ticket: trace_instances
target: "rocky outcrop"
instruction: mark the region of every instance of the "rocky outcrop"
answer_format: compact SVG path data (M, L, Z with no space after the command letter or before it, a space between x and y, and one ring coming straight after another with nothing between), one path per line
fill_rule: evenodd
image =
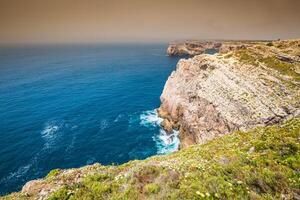
M188 42L180 43L170 44L168 48L167 49L167 54L170 56L177 56L188 55L192 56L197 55L204 53L207 49L214 49L217 51L218 51L222 44L219 42L209 42L191 41L186 41Z
M249 42L234 41L188 41L184 42L178 43L173 43L168 46L167 50L167 54L170 56L185 56L183 55L192 56L199 55L205 53L210 50L214 50L215 52L226 53L230 51L238 50L243 49L250 45Z
M286 43L293 43L295 45L284 45L288 48L279 47L279 42L274 42L274 46L269 46L262 42L240 44L221 52L226 52L226 53L215 55L199 55L189 59L181 59L177 65L176 70L169 77L165 85L161 98L161 105L159 109L160 116L167 119L169 124L174 124L174 128L180 129L181 148L198 143L204 143L212 139L229 133L235 130L240 130L244 131L257 126L263 126L280 122L299 115L300 113L300 76L299 71L300 67L299 63L291 63L290 60L282 59L278 59L278 55L287 54L287 48L290 50L289 57L294 57L298 55L299 51L298 47L300 40L295 43L287 40Z

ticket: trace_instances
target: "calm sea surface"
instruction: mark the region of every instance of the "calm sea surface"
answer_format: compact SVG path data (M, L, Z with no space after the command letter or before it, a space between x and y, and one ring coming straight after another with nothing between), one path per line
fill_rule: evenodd
M97 162L103 164L122 163L134 159L143 159L152 155L168 153L177 149L179 141L175 134L168 137L158 126L161 119L158 118L154 109L160 106L160 96L167 78L174 69L179 58L172 58L165 56L166 45L102 45L64 45L12 47L0 47L0 194L5 194L9 192L19 190L23 184L29 180L45 176L51 169L78 167Z

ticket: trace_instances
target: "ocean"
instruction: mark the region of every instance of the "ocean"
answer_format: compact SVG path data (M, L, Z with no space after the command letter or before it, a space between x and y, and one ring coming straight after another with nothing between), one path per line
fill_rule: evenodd
M43 177L52 169L61 168L74 168L98 162L104 165L113 164L120 164L135 159L143 159L153 155L169 153L178 150L179 140L175 131L172 135L168 135L158 126L161 121L155 110L160 104L160 96L167 78L175 68L179 58L166 56L166 44L118 44L73 45L46 45L4 46L0 47L0 195L15 191L20 190L23 184L30 180Z

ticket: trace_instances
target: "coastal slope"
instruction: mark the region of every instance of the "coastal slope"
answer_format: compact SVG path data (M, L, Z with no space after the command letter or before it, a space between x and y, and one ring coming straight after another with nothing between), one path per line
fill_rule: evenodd
M195 145L171 154L162 156L155 156L142 161L132 161L119 166L104 166L97 164L86 166L81 168L64 170L53 170L44 179L29 181L19 193L13 193L0 199L6 200L15 199L48 199L52 200L91 199L175 199L300 199L299 175L300 163L300 118L295 118L282 124L265 127L260 127L247 132L238 131L228 135L213 140L203 145Z
M176 69L169 77L165 85L161 98L161 105L159 111L159 115L165 119L161 125L169 132L173 129L179 129L180 133L181 149L193 144L201 144L216 137L230 133L236 130L248 130L257 126L264 126L278 123L300 115L300 40L288 40L286 41L262 42L244 43L242 46L237 42L238 48L231 47L229 51L224 50L221 53L213 55L204 54L195 56L189 59L181 59L178 63Z

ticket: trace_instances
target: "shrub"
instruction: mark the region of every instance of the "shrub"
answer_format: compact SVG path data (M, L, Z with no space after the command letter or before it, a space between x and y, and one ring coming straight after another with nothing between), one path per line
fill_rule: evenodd
M145 185L144 189L146 194L156 194L160 191L160 187L159 185L154 183L150 183L150 184Z

